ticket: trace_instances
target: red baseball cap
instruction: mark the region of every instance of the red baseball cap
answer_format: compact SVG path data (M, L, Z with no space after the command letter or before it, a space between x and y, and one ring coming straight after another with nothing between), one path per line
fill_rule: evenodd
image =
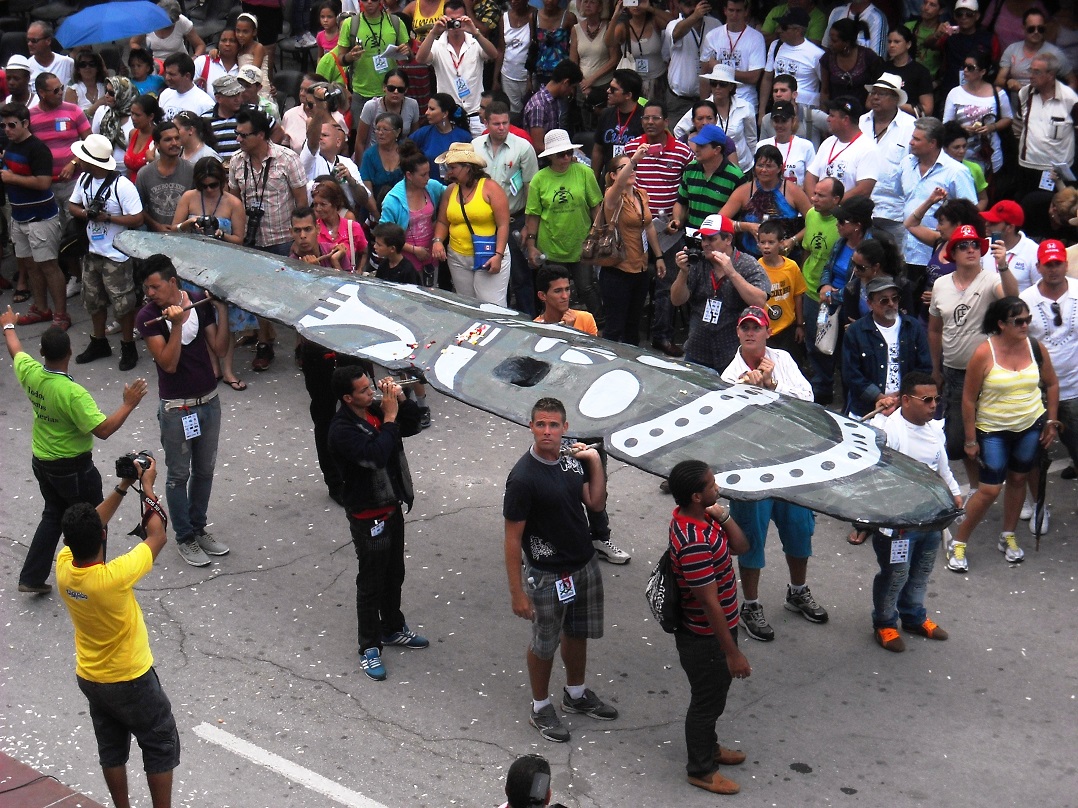
M1018 203L1010 200L1004 200L998 202L982 214L982 218L986 221L992 223L1001 223L1010 224L1016 227L1021 227L1024 223L1024 211Z
M1055 262L1067 262L1068 259L1065 246L1061 241L1053 239L1043 241L1039 246L1037 256L1039 263L1044 264Z
M989 239L980 237L975 227L971 225L962 225L954 230L943 252L942 258L948 262L954 262L952 247L959 242L973 240L979 242L981 256L987 255L989 248Z
M719 214L712 214L705 218L699 227L698 231L701 236L712 236L721 233L735 233L734 224L732 220Z
M737 324L739 326L746 321L751 321L765 329L769 329L769 320L768 316L760 306L749 306L743 310L738 319Z

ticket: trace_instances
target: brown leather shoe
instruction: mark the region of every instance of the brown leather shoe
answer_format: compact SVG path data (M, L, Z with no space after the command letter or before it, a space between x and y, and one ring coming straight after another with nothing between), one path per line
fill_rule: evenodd
M713 793L730 795L739 793L740 787L737 783L725 777L716 771L702 778L689 776L687 779L690 784L702 789Z
M742 763L746 760L746 755L743 751L728 748L724 748L717 744L714 756L715 762L721 765L738 765Z
M684 350L682 346L669 340L663 340L659 341L653 341L652 345L655 349L660 351L668 356L675 357L680 357L684 355Z

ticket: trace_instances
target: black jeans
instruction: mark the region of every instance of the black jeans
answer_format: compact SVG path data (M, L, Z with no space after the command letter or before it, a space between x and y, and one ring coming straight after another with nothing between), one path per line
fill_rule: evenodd
M73 504L85 502L97 507L103 500L102 478L93 463L92 453L88 452L76 457L53 460L41 460L33 457L32 466L44 503L41 519L35 533L19 577L19 583L35 586L44 584L53 565L53 559L61 534L61 519L66 509Z
M647 272L629 273L613 267L602 267L599 271L599 284L605 318L602 336L607 340L635 346L639 344L642 316L650 282Z
M406 623L401 608L401 593L405 575L404 548L404 519L402 509L398 505L394 512L382 522L349 516L350 531L358 562L356 605L357 609L359 654L372 647L382 648L383 638L401 630Z
M537 298L534 283L534 272L527 259L526 255L514 234L519 233L524 225L526 216L522 213L512 217L510 223L510 234L507 244L511 258L510 275L511 306L520 312L534 318L537 313Z
M724 711L732 678L727 666L725 654L715 636L701 636L681 628L675 632L675 639L681 665L687 676L690 686L691 698L685 719L685 732L687 752L687 772L690 777L705 777L719 767L714 759L718 741L715 727L718 719ZM736 628L732 635L737 642Z

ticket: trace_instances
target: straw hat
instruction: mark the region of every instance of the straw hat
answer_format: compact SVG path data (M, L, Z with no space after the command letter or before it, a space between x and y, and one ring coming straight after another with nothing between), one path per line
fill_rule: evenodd
M448 151L435 158L435 162L440 165L461 164L463 163L472 164L483 168L487 166L486 160L481 156L476 153L472 143L468 142L456 142L451 144Z

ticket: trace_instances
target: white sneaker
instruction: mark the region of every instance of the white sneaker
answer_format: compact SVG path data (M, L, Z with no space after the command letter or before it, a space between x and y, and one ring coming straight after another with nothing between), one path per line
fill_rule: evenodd
M1040 533L1043 535L1049 533L1050 519L1051 514L1049 506L1045 505L1043 511L1042 523ZM1036 506L1032 507L1029 522L1029 528L1031 535L1036 535L1036 525L1037 511Z
M593 539L592 542L594 548L601 559L613 564L619 565L628 563L632 557L608 539L604 540Z
M69 299L80 294L82 290L82 284L81 280L75 277L72 277L68 279L66 286L66 297Z
M121 325L115 320L113 320L106 329L106 335L114 335L120 333L122 329Z
M947 566L951 571L958 573L964 573L968 571L968 563L965 556L966 543L962 542L953 541L948 545L947 554L948 559Z
M1016 540L1016 535L1012 532L1000 533L1000 539L998 543L998 549L1005 554L1006 561L1010 563L1017 563L1023 561L1024 557L1024 552L1019 546Z
M1024 502L1018 518L1023 521L1029 521L1033 515L1035 506L1035 503L1030 500L1027 495L1027 497Z

